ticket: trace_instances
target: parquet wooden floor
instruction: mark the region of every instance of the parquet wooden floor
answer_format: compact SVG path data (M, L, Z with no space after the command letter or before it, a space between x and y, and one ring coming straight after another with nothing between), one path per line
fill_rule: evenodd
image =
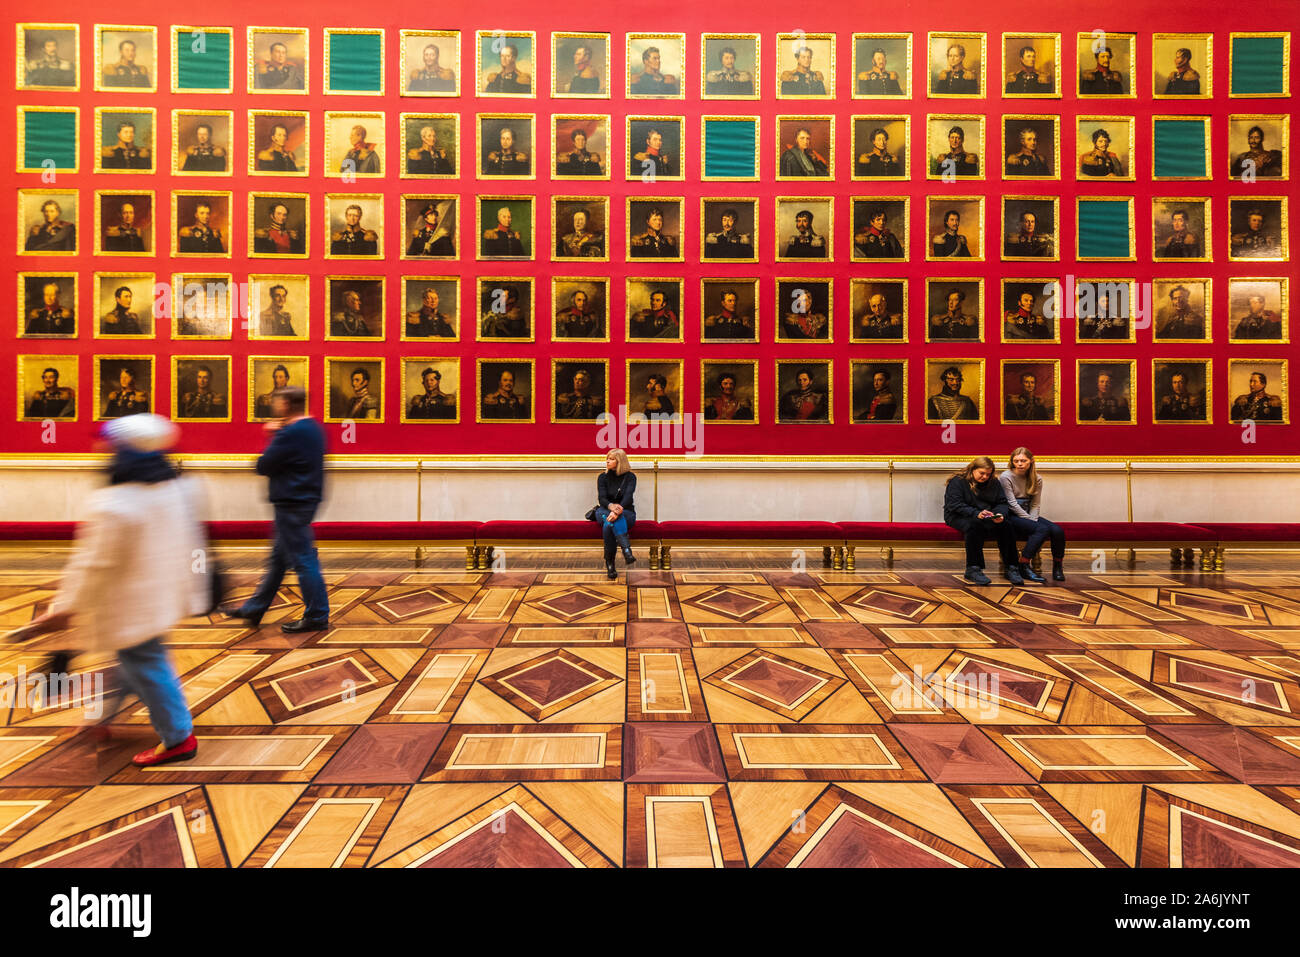
M795 566L781 553L676 554L673 572L634 571L609 584L588 553L514 553L508 572L464 573L450 551L417 568L400 553L326 557L333 618L328 632L286 637L276 627L302 607L289 586L258 630L216 617L189 621L169 638L201 742L196 760L147 771L130 766L129 756L156 741L138 699L114 697L115 665L82 656L73 665L84 685L55 702L9 680L0 712L0 866L404 867L497 866L614 867L1091 867L1300 866L1300 570L1287 558L1233 559L1229 572L1201 575L1146 552L1140 565L1090 575L1081 560L1065 585L968 587L935 552L849 573ZM63 555L6 553L0 568L0 629L8 631L37 615L55 588ZM85 728L96 675L103 683L113 739L97 743ZM231 555L236 598L253 590L258 555ZM16 645L0 645L0 682L39 659Z

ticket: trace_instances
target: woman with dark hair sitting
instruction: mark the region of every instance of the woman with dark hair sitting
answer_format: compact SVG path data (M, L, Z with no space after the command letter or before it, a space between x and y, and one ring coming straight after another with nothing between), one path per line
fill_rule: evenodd
M588 515L601 526L604 539L604 558L608 578L614 581L617 577L615 562L617 550L621 549L627 566L633 564L636 560L630 546L628 535L635 522L634 495L637 480L624 450L616 449L608 453L605 462L605 471L599 475L597 484L598 504Z
M1010 455L1009 468L998 476L1010 511L1009 520L1014 534L1018 537L1022 535L1027 539L1024 549L1019 553L1019 569L1023 578L1038 583L1044 583L1045 579L1034 571L1030 563L1038 553L1043 543L1050 538L1053 563L1052 578L1056 581L1064 581L1063 562L1065 547L1065 534L1060 526L1040 516L1040 509L1043 481L1036 471L1033 454L1026 447L1019 447Z
M1014 532L1008 519L1010 512L1001 484L993 476L995 465L989 457L979 455L947 481L944 498L944 523L964 533L966 557L965 580L980 585L990 584L990 580L983 572L984 564L983 547L985 539L996 538L1002 560L1006 567L1005 577L1014 585L1023 585L1024 581L1018 569Z

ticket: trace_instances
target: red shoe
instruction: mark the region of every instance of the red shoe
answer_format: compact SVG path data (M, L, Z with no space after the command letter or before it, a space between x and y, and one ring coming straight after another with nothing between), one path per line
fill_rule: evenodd
M175 747L159 752L156 747L139 753L133 757L132 762L136 766L145 767L191 759L197 754L197 739L192 733L185 741Z

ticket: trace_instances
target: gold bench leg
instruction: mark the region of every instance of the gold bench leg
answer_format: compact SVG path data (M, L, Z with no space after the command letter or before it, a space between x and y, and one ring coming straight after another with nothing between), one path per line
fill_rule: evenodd
M843 570L844 566L844 550L843 546L832 546L832 568L835 570Z
M850 545L845 545L845 570L851 572L855 570L855 552L856 546Z
M832 557L832 546L824 546L822 550L823 567L832 567L833 560Z
M476 567L480 570L486 570L489 568L490 560L491 546L477 546Z
M475 570L477 561L476 556L476 546L468 544L465 548L465 570L470 571Z
M664 570L671 570L671 547L667 545L661 545L660 554L661 568Z
M660 546L652 543L649 547L649 566L651 570L656 570L660 568Z
M1212 546L1203 546L1201 550L1200 569L1203 572L1209 572L1213 570L1215 555L1215 548Z
M1171 547L1170 552L1170 561L1172 566L1179 566L1183 561L1183 550L1179 547Z
M894 556L894 551L892 547L887 546L880 549L880 558L887 566L893 563Z
M1221 572L1225 569L1225 563L1224 556L1225 550L1224 546L1220 545L1215 548L1214 567L1214 571Z
M425 554L425 550L423 546L416 546L414 553L414 562L417 568L423 564Z

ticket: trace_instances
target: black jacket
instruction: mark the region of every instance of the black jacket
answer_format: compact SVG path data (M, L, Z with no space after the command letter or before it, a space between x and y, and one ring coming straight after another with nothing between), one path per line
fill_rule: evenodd
M630 518L635 518L633 499L637 480L634 472L611 476L607 470L599 475L597 485L599 505L607 508L612 504L616 503L622 506L625 514Z
M950 478L945 489L943 515L945 524L963 532L976 522L979 512L986 510L1002 514L1005 520L1011 513L1002 488L996 476L991 475L987 481L972 488L961 475Z
M277 431L266 449L257 461L256 472L269 478L269 499L273 505L286 506L317 505L322 499L324 477L323 458L325 450L325 431L318 421L311 418L303 418Z

